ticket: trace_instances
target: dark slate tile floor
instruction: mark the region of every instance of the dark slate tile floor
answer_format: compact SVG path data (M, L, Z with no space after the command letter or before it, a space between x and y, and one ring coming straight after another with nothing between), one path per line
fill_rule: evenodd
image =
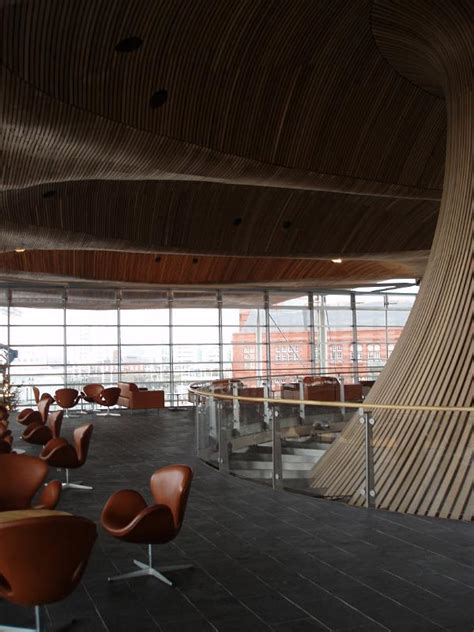
M111 493L120 488L136 488L149 498L148 479L156 467L180 461L194 466L195 475L184 526L177 540L156 550L157 565L192 561L195 570L169 573L176 585L173 589L148 577L109 585L107 575L133 570L132 558L146 559L146 547L118 542L99 529L99 537L81 585L68 599L46 607L47 630L82 632L160 631L165 632L313 632L320 631L369 632L382 630L471 632L474 628L474 528L469 524L352 508L342 504L284 492L275 492L265 486L223 475L195 459L192 415L191 411L152 411L141 414L125 412L120 418L91 417L95 425L89 459L83 469L72 472L72 480L82 479L94 485L93 492L65 491L59 508L98 520L104 503ZM32 611L0 601L0 621L6 625L32 625ZM64 422L65 437L88 418L74 417ZM17 439L15 445L35 455L40 450ZM23 429L12 420L11 426L17 435ZM62 475L52 470L51 477Z

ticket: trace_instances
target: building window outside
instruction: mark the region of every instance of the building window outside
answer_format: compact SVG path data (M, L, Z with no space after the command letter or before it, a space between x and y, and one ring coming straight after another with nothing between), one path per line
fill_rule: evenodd
M377 359L375 360L377 360L381 358L381 348L379 344L368 344L367 347L367 355L369 360Z
M300 360L300 349L297 345L295 346L277 346L275 349L275 362L296 362Z
M351 360L356 360L356 358L359 362L362 358L362 350L363 348L361 344L357 344L353 343L351 345Z
M331 358L333 362L341 362L343 358L342 345L331 345Z

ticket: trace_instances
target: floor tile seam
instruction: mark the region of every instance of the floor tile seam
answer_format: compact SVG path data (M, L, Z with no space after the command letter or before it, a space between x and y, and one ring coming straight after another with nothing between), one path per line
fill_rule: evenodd
M449 561L474 572L474 568L470 565L466 565L446 555L444 555L435 551L407 541L392 534L388 534L375 528L375 532L380 534L385 537L388 537L393 539L404 543L408 545L436 556L437 557Z
M456 584L459 584L464 587L469 589L470 590L474 590L474 585L471 585L444 573L438 571L432 568L429 568L430 572L437 577L443 578L444 580L448 580ZM422 568L422 570L427 570ZM415 564L419 565L419 563Z
M325 539L318 535L317 537L322 539L323 543L325 543L333 547L351 555L353 555L354 554L341 547L336 545L329 540L325 540ZM308 531L304 528L300 528L301 531L307 535L314 538L314 534L312 532ZM366 540L358 540L361 542L369 545L376 549L378 547L375 545L373 545L369 542L364 541ZM344 530L343 533L347 533ZM348 534L349 536L349 532L347 532Z
M88 597L92 604L95 611L96 612L99 619L106 632L110 632L110 630L103 617L97 605L83 582L81 582Z
M347 531L343 528L338 527L343 534L348 534L346 535L350 538L352 534L350 531ZM367 541L363 539L359 539L359 541L370 546L373 546L374 548L378 548L374 545L369 541ZM299 528L304 531L306 531L304 527ZM305 516L309 519L311 519L311 517L309 516ZM312 533L310 532L306 532L310 535L312 535ZM286 524L290 524L291 526L291 523L286 522Z
M404 525L400 522L395 522L389 521L382 517L381 515L376 518L397 526L407 530L415 534L419 537L426 537L427 534L414 529L407 525ZM437 543L439 542L441 544L446 545L446 542L443 538L429 534L427 537L433 540ZM456 547L459 553L462 553L465 547L462 545L458 545L454 542L450 542L449 545L451 547ZM392 535L389 531L384 531L378 528L377 532L378 531L385 534ZM451 530L449 534L453 538L454 534ZM474 538L472 543L474 546Z
M398 514L395 512L382 512L377 515L377 517L388 522L399 525L412 530L417 530L407 524L404 524L404 521L414 524L423 524L432 526L436 529L447 531L451 536L454 535L457 527L453 527L450 521L446 519L436 518L432 518L427 516L408 514L409 513ZM440 522L434 522L435 520Z
M258 618L262 623L268 627L267 622L259 615L250 608L244 603L235 595L223 584L198 563L195 563L196 567L197 567L215 582L229 595L234 599L249 612ZM187 599L188 599L184 593L180 593ZM205 616L202 612L198 610L201 615Z
M202 618L216 631L214 632L218 632L218 628L216 628L214 624L207 618L205 614L201 612L193 602L188 597L183 591L181 591L179 587L175 587L179 593L193 608L199 615Z
M367 588L371 591L390 601L409 612L418 616L433 624L441 629L445 629L437 623L427 617L407 606L399 602L395 599L387 595L356 579L351 576L347 575L349 577L365 588ZM332 596L336 598L357 611L361 612L359 609L349 603L339 596L326 590L325 588L312 579L304 575L304 573L300 573L301 576L311 583L317 586ZM376 623L383 626L384 624L371 618L368 614L362 612L362 614ZM390 628L386 628L384 629L390 630Z
M431 595L435 596L443 601L449 602L449 598L446 598L441 595L421 586L410 581L406 579L387 569L382 569L382 572L390 575L405 583Z
M298 572L298 575L310 583L316 586L321 589L325 592L331 597L335 598L343 604L379 626L386 631L390 632L390 628L388 628L382 623L374 619L369 615L365 613L342 598L334 593L332 593L316 582L312 580L303 574Z

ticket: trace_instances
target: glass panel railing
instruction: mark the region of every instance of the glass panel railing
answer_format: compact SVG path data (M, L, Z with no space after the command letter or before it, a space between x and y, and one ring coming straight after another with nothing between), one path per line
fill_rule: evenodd
M275 390L264 385L248 387L242 380L218 380L227 384L210 392L210 385L200 385L201 394L192 396L198 403L196 410L196 427L199 456L226 472L283 489L347 502L351 505L468 520L472 512L469 508L472 480L472 434L473 408L463 408L373 404L365 402L360 388L348 392L347 386L361 386L354 382L325 379L321 382L299 378L291 390L286 384Z

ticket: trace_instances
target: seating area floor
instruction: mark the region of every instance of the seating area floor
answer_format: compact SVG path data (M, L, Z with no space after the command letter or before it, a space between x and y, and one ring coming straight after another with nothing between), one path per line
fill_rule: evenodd
M467 632L474 630L474 530L471 524L353 508L343 504L285 492L275 492L266 486L224 475L197 460L194 454L194 431L192 410L176 411L123 412L122 417L69 417L63 423L63 435L70 439L73 429L91 419L95 425L87 464L79 470L71 470L71 481L81 480L94 486L94 491L67 490L57 508L98 520L104 503L115 490L126 488L138 489L151 501L148 482L154 469L170 463L188 463L194 468L195 475L182 531L172 543L155 547L156 565L191 562L196 568L167 574L176 584L172 588L150 577L108 584L107 576L134 570L133 558L146 560L146 547L116 541L99 527L99 536L81 585L64 601L46 606L46 630L81 632L159 632L302 632L331 630L366 632L389 630L404 632L445 630ZM33 626L33 610L0 601L0 625ZM12 419L10 425L16 438L14 446L36 455L41 448L23 443L18 436L23 429ZM51 478L62 478L64 473L51 470Z

